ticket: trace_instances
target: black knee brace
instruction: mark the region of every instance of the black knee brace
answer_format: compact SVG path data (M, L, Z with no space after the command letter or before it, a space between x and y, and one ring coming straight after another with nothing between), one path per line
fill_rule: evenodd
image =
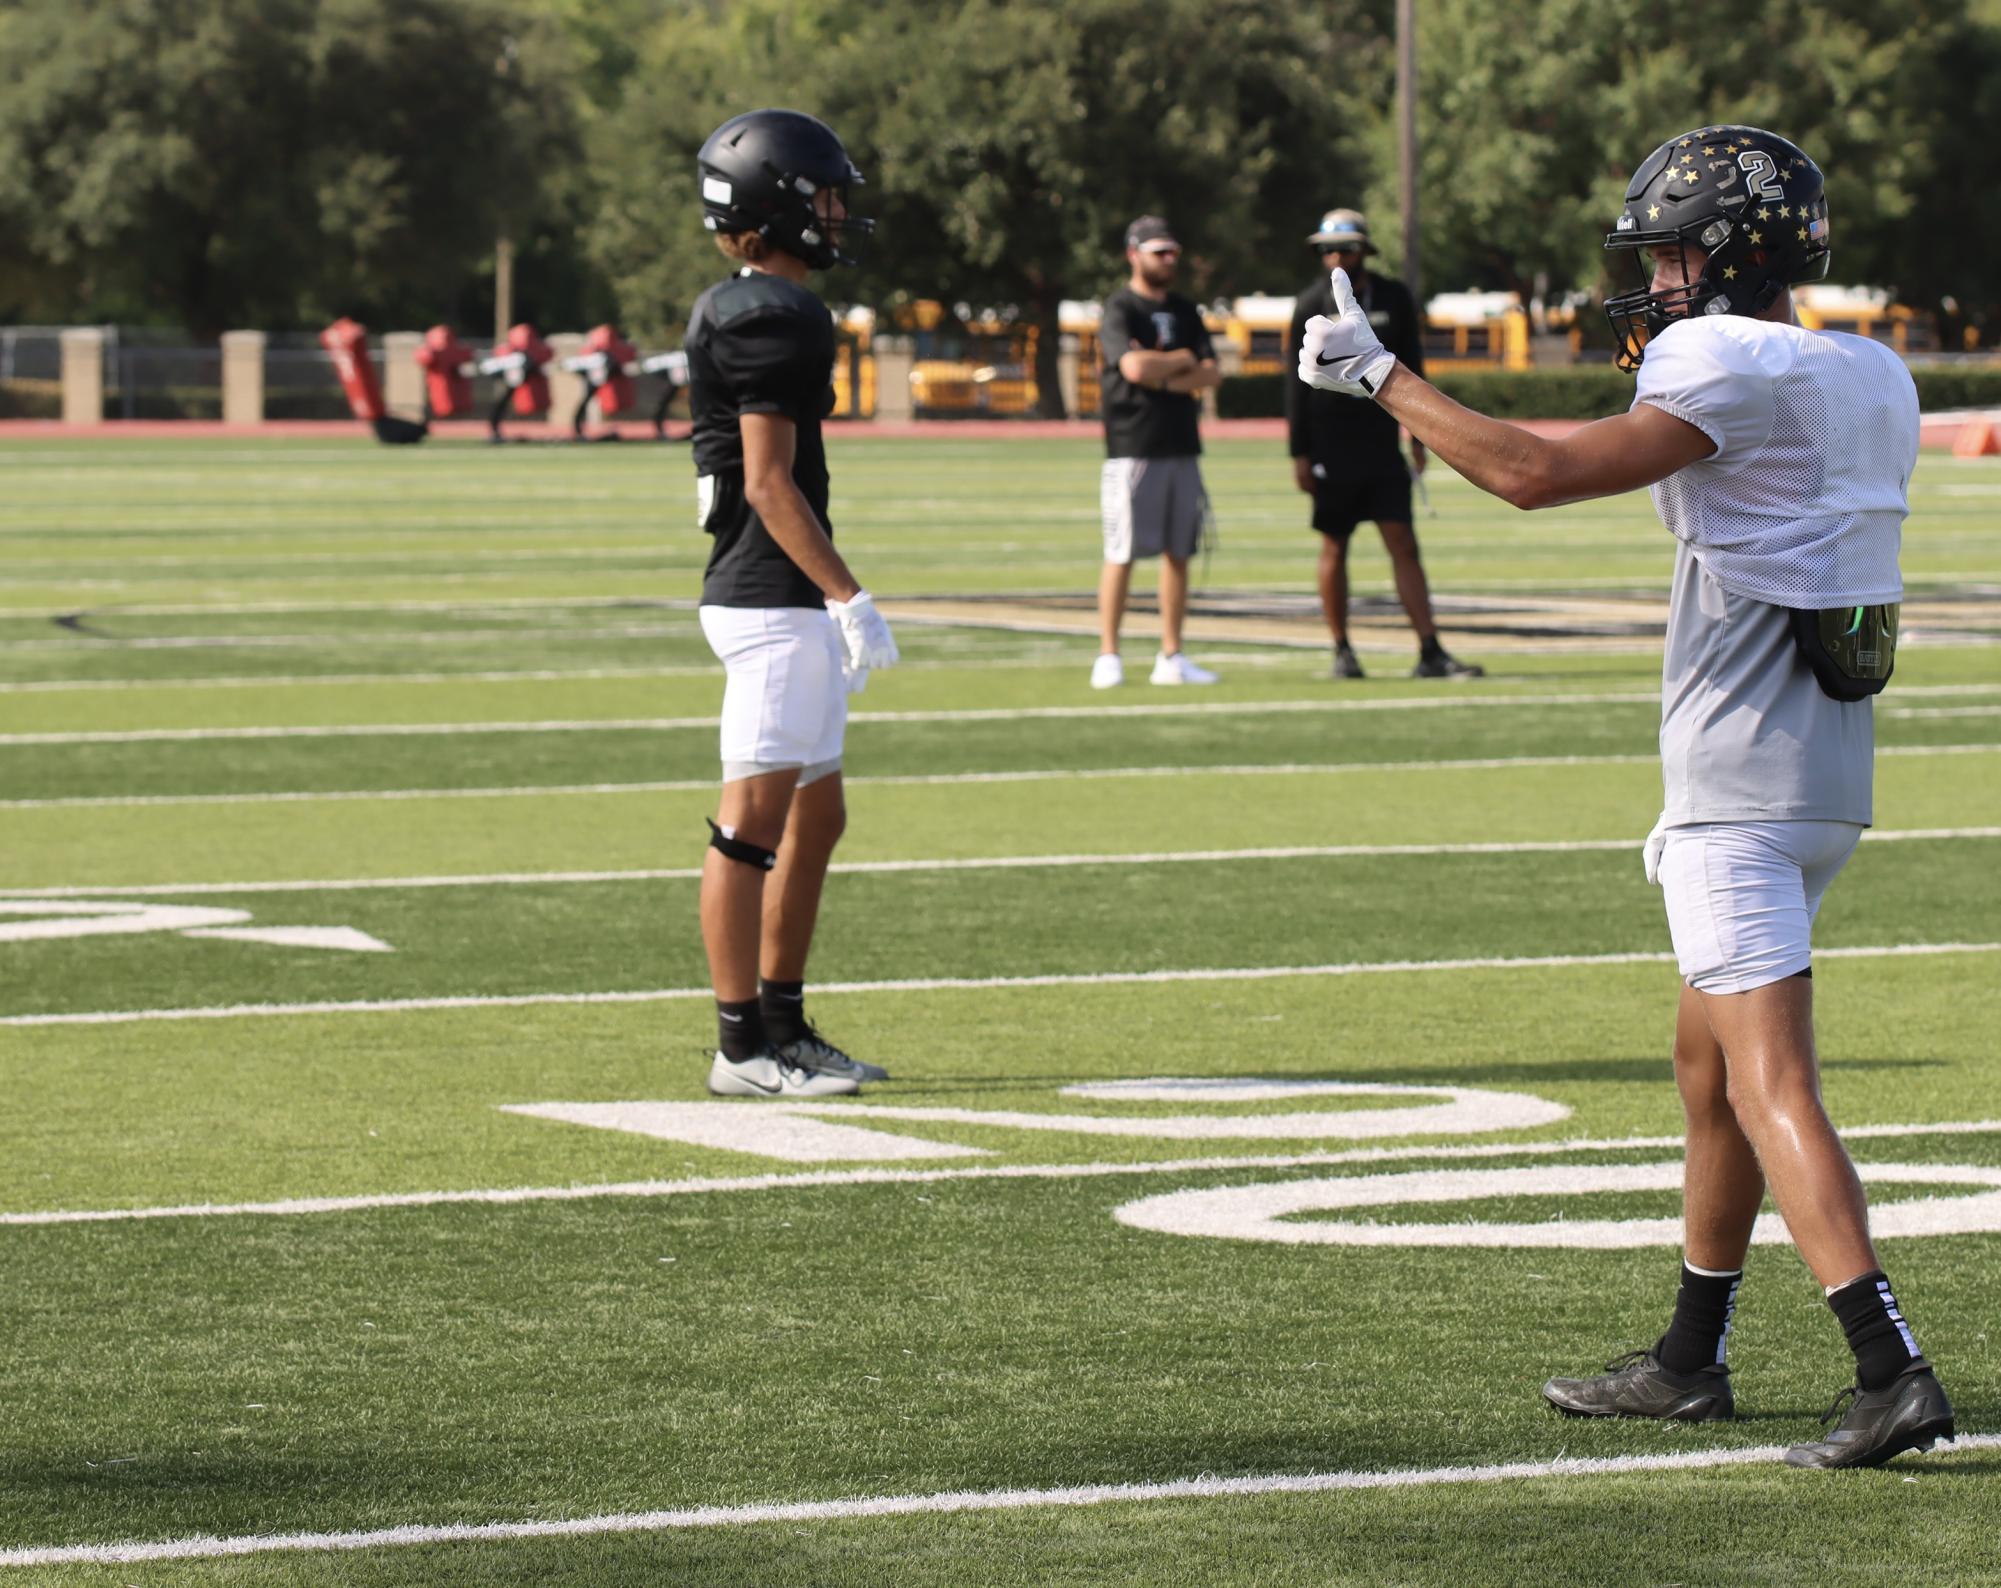
M711 832L710 846L729 859L768 872L775 866L777 856L775 851L756 845L727 834L712 820L705 818Z

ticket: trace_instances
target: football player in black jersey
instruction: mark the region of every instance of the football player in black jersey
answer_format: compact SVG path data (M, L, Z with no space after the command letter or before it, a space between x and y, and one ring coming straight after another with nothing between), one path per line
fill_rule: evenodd
M718 1096L810 1097L850 1093L887 1072L835 1049L804 1019L803 982L827 867L845 825L841 761L848 697L899 656L889 628L832 542L822 420L831 407L835 330L827 308L804 284L811 271L850 262L873 224L847 215L846 190L863 180L831 128L799 112L766 108L732 118L708 137L698 156L705 224L740 270L704 293L693 307L686 339L700 520L713 541L699 612L705 636L727 669L721 740L723 784L701 886L701 921L718 1007L720 1040L707 1083Z

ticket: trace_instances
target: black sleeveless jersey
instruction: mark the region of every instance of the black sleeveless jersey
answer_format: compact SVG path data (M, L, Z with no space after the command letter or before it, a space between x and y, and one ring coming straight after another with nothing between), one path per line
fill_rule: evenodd
M776 414L791 420L797 429L793 479L830 536L829 487L821 423L831 406L834 332L830 314L813 292L780 276L747 270L708 289L694 305L687 336L694 455L703 527L715 540L704 577L702 603L738 607L821 607L825 597L774 541L745 498L740 417L748 413Z

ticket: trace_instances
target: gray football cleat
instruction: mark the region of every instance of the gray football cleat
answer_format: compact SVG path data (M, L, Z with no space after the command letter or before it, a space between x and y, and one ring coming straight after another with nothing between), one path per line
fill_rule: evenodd
M1356 654L1347 643L1334 646L1332 663L1329 676L1336 679L1359 679L1367 676Z
M1928 1451L1937 1440L1955 1437L1954 1412L1929 1363L1920 1357L1888 1386L1870 1392L1854 1385L1840 1393L1820 1421L1831 1422L1847 1402L1840 1424L1821 1438L1789 1449L1784 1458L1788 1466L1827 1469L1879 1466L1905 1450Z
M768 1048L746 1059L732 1062L721 1051L715 1054L708 1077L707 1086L713 1095L793 1099L851 1095L859 1090L858 1079L806 1067L786 1059L779 1051Z
M1543 1398L1559 1411L1570 1416L1643 1418L1684 1421L1728 1420L1734 1416L1734 1401L1727 1365L1708 1366L1686 1375L1664 1368L1651 1349L1635 1351L1610 1362L1602 1375L1578 1379L1552 1378L1542 1387Z
M783 1061L805 1068L850 1079L857 1083L889 1080L889 1073L884 1067L854 1058L828 1041L816 1028L808 1024L805 1036L791 1043L778 1046L775 1051Z

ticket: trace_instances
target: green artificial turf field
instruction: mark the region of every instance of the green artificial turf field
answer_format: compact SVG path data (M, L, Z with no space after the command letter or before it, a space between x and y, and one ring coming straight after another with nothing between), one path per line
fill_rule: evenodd
M1380 548L1365 529L1354 554L1367 681L1326 680L1302 504L1273 445L1218 443L1207 466L1222 528L1189 635L1216 688L1089 690L1098 450L1089 442L834 441L837 538L895 620L906 663L857 698L846 758L851 818L813 961L815 1019L896 1079L811 1108L710 1102L702 1087L713 1024L694 912L721 682L694 615L704 543L680 448L0 442L0 1584L1976 1583L2001 1581L2001 977L2001 466L1925 458L1905 541L1913 630L1878 716L1877 825L1822 910L1816 983L1828 1103L1872 1183L1886 1263L1969 1438L1878 1472L1823 1477L1776 1466L1849 1376L1839 1331L1778 1227L1754 1250L1732 1346L1741 1418L1701 1428L1560 1421L1535 1391L1658 1334L1675 1284L1679 1109L1666 1059L1676 977L1637 848L1659 805L1653 740L1668 543L1643 497L1524 517L1441 475L1419 530L1451 643L1490 670L1478 683L1414 683Z

